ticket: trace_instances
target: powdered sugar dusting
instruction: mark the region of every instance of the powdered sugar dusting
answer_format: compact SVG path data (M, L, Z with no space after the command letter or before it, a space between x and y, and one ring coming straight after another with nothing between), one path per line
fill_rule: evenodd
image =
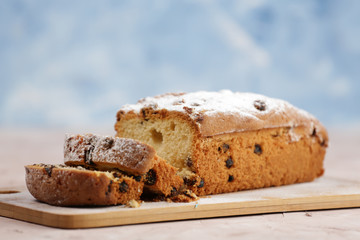
M170 111L176 111L183 112L192 111L191 115L195 115L197 113L203 113L209 115L221 113L227 113L240 115L246 117L256 118L255 115L264 114L268 113L270 111L278 112L279 113L284 111L286 106L289 106L290 104L282 100L267 97L259 94L249 93L232 92L228 90L223 90L219 92L207 92L203 91L178 95L167 94L160 97L148 97L141 100L138 104L130 105L125 105L122 110L127 111L131 111L131 110L139 112L144 107L152 107L156 109L166 109ZM265 105L265 110L260 110L254 106L255 101L262 101Z
M112 165L112 166L131 173L143 173L147 171L152 163L152 160L155 154L153 148L147 145L132 139L128 139L106 136L98 136L93 134L77 135L71 135L67 134L65 138L64 151L64 160L66 164L92 165L96 165L100 164L105 165Z
M241 127L245 130L254 130L262 128L281 127L287 126L291 127L295 127L307 120L314 119L314 117L305 111L298 109L289 103L283 100L267 97L259 94L249 93L234 92L227 90L223 90L219 92L207 92L203 91L183 94L169 94L153 97L148 97L141 100L136 104L130 105L126 105L121 109L124 113L131 111L138 113L144 108L151 108L155 110L165 109L169 111L173 111L182 112L187 114L200 125L203 117L230 116L237 119L234 129L229 129L220 133L241 131ZM295 112L296 116L293 116Z
M148 160L148 156L150 153L149 147L141 143L131 139L107 137L100 139L96 144L93 152L99 159L106 159L106 162L111 163L124 165L128 165L129 161L136 159L135 167L143 166L144 162ZM109 141L114 140L113 144L111 147L108 145Z

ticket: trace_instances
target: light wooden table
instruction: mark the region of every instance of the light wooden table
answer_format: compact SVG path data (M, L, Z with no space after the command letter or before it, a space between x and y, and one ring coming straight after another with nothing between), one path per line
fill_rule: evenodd
M0 216L0 239L117 239L218 239L238 239L242 238L261 239L303 239L307 238L316 239L360 239L360 208L347 209L284 213L205 219L168 222L91 229L71 230L57 229L6 218ZM37 163L59 163L63 161L62 151L65 130L37 129L39 130L19 129L14 130L8 129L0 129L0 188L17 189L25 186L23 165ZM351 180L360 180L360 128L344 131L330 130L330 145L325 162L326 173L325 174ZM97 133L113 135L111 131L94 131Z

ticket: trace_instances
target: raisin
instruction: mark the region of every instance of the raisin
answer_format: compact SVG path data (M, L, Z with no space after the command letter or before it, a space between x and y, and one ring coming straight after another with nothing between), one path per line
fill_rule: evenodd
M184 178L184 184L188 186L192 186L195 185L196 181L196 179L194 179Z
M183 191L183 194L188 197L192 197L191 194L192 193L191 190L187 190Z
M134 176L135 181L140 182L141 180L141 175L137 175L139 176Z
M204 119L203 115L201 114L196 114L195 117L195 121L199 123L201 123Z
M113 172L113 173L114 178L118 178L122 175L121 174L117 172Z
M106 149L110 149L112 147L114 143L114 139L110 138L106 138L102 141L104 142L102 143L104 148Z
M230 146L228 144L224 143L222 146L218 147L218 151L221 152L225 153L229 150Z
M126 193L127 192L129 188L128 184L124 181L120 183L119 186L119 191L123 193Z
M254 106L257 110L262 111L266 110L266 105L264 101L260 100L255 100L254 102Z
M229 149L230 147L228 144L224 143L222 146L222 149L225 154Z
M109 184L108 187L106 194L107 196L111 191L111 187L113 182L111 179Z
M145 184L149 185L153 185L155 184L157 179L156 172L152 169L151 169L146 173L145 180Z
M193 162L191 158L189 157L188 156L186 160L186 164L188 167L192 167L193 166Z
M146 117L146 113L145 109L141 109L141 111L144 119Z
M171 191L170 196L173 197L179 194L178 193L178 192L176 188L174 186Z
M311 136L315 137L316 135L316 128L314 128Z
M55 166L51 165L49 166L44 168L49 177L51 177L52 173L52 171Z
M185 106L182 108L184 109L186 113L191 114L193 111L193 109Z
M146 116L147 114L145 109L143 109L145 108L141 109L142 115L145 121L146 121L150 120L146 118Z
M122 114L123 116L125 112L121 110L117 113L116 117L117 115L117 121L120 121L122 116Z
M228 181L229 182L233 182L234 180L234 176L230 175L229 174Z
M255 144L254 153L259 155L262 154L262 149L260 145L259 144Z
M204 185L204 179L201 179L200 181L200 185L199 183L198 188L202 188Z
M226 165L227 168L231 168L233 165L233 161L231 157L230 157L225 161Z
M92 160L92 153L94 149L94 146L92 146L87 150L85 150L85 155L84 153L85 157L85 163L89 164L90 165L94 165L94 162Z

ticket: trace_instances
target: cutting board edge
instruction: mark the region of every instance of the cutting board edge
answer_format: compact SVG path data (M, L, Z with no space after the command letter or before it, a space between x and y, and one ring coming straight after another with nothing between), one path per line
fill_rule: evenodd
M144 209L139 208L134 209L135 213L131 211L122 212L116 211L105 213L78 214L74 215L51 213L45 211L37 210L21 206L16 206L8 203L0 202L0 215L11 218L52 227L68 229L101 227L126 225L144 223L183 220L231 216L236 216L271 213L288 212L311 210L318 210L348 208L360 207L360 194L349 194L347 195L337 195L333 196L329 195L312 197L281 199L276 199L256 201L223 203L185 205L160 208Z

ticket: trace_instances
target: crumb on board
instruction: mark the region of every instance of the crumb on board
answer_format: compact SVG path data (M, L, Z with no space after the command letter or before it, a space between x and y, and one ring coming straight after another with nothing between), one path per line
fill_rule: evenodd
M132 208L136 208L140 207L140 203L137 201L133 199L129 201L126 205L128 207Z

